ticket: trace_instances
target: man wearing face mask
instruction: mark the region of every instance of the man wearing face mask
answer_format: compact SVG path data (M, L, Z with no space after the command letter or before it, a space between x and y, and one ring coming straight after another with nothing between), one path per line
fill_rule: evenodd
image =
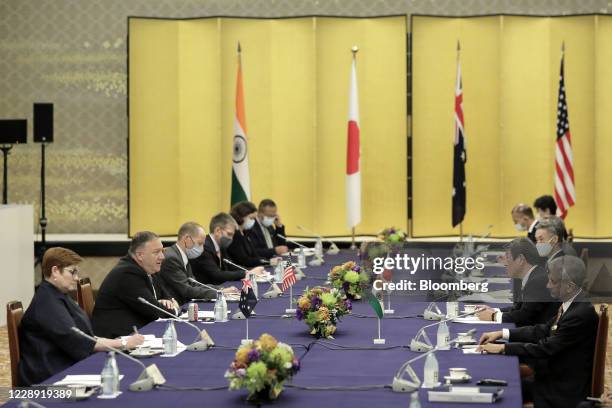
M275 202L270 199L265 199L260 202L254 226L247 231L247 236L251 241L258 255L265 258L270 258L287 253L289 250L284 239L279 237L278 234L285 236L284 226L281 221Z
M548 279L544 266L539 265L541 260L534 244L527 238L518 238L510 242L506 250L506 265L508 277L519 280L519 291L512 306L500 309L484 306L483 310L476 314L481 321L495 321L499 323L514 323L518 327L544 323L557 314L559 303L552 298L546 286Z
M520 232L527 231L527 236L532 242L536 243L535 236L535 232L539 221L535 219L533 212L531 208L525 204L518 204L512 209L511 213L512 219L515 225L516 230Z
M564 242L565 228L562 218L553 215L541 221L536 228L536 247L540 257L545 258L549 261L564 255L576 255L575 251L568 243Z
M225 282L242 280L245 276L245 272L225 263L223 259L227 258L227 250L233 240L236 230L236 223L232 217L226 213L220 213L212 217L209 227L210 233L206 237L204 243L204 251L199 257L189 260L193 272L196 279L203 283L217 285ZM258 274L263 273L263 268L255 268L249 271Z
M163 246L159 237L154 232L144 231L135 234L128 250L128 254L119 260L118 264L108 273L101 285L97 297L92 316L94 333L100 337L112 338L132 334L134 326L141 327L159 318L166 318L166 314L138 301L139 296L157 306L175 314L179 307L175 299L171 298L157 276L164 258Z
M201 225L194 222L187 222L181 226L178 232L178 238L175 244L165 249L165 258L161 266L160 275L166 287L172 296L176 299L179 304L183 304L193 299L203 299L208 300L216 298L216 292L211 289L200 286L190 281L189 278L195 278L188 260L198 258L204 251L205 231Z

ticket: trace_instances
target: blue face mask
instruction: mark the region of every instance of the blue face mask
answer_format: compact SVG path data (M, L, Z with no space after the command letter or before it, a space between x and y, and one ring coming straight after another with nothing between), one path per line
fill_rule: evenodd
M248 218L244 223L244 229L247 230L251 229L254 225L255 224L255 220L251 218Z
M191 248L187 248L185 252L188 259L193 259L197 258L202 255L203 251L203 246L197 246L195 242L192 238L193 245Z

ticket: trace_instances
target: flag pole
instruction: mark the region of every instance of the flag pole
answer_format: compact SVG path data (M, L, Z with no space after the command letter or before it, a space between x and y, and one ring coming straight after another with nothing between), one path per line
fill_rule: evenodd
M463 242L463 225L462 221L459 225L460 233L460 242Z
M352 250L356 250L357 248L355 242L355 227L352 227L352 241L350 249Z

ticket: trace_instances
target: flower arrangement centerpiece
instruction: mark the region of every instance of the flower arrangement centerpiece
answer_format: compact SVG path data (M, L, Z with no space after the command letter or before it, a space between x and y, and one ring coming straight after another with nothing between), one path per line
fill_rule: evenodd
M334 288L338 289L342 289L348 298L356 300L361 299L365 289L368 287L369 277L353 260L340 265L336 266L331 269L328 275L328 279Z
M299 370L300 364L291 347L285 343L279 342L272 336L268 334L262 334L259 339L251 343L242 345L237 351L234 360L224 375L230 382L229 389L233 390L247 388L249 392L247 399L251 401L272 400L278 398L283 388L284 382L292 377Z
M407 234L400 229L394 227L390 227L383 230L378 234L378 239L392 246L397 246L402 244L407 238Z
M332 338L336 330L336 326L341 316L348 314L352 309L351 301L341 294L337 288L317 287L307 288L297 302L296 318L299 320L304 320L310 329L310 334L319 338Z

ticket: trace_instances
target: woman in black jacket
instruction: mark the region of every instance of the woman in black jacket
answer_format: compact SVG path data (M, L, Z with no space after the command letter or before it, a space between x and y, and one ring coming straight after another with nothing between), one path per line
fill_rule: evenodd
M259 257L246 232L254 226L257 214L257 209L254 204L248 201L244 201L236 204L231 208L230 214L239 226L234 235L232 243L228 248L228 254L232 261L241 266L248 268L270 264L269 260Z

